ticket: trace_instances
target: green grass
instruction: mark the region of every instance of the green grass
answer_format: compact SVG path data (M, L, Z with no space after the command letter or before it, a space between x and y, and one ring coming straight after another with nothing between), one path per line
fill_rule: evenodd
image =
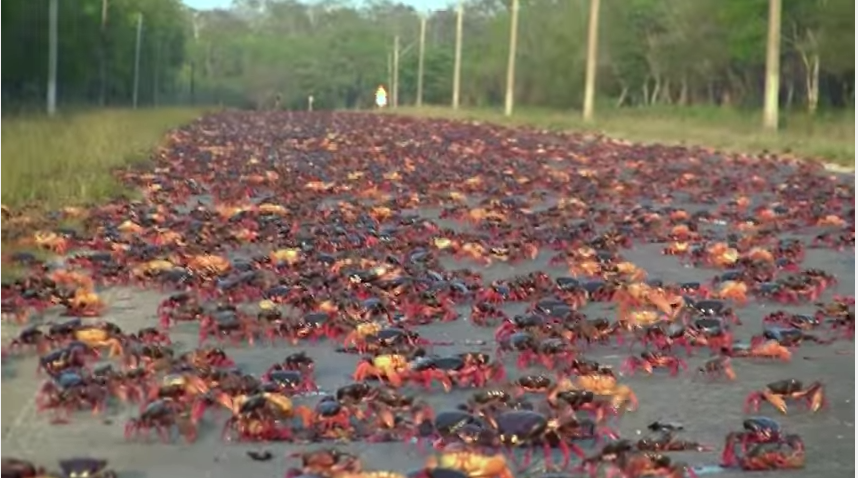
M519 109L509 118L496 110L463 109L456 111L446 107L405 107L388 112L412 116L482 121L509 126L531 126L544 129L596 132L615 138L638 142L695 145L736 152L757 153L765 151L832 163L854 171L855 161L855 119L853 111L811 117L805 114L783 114L781 122L781 130L776 134L761 131L761 112L710 107L666 108L604 108L597 110L595 122L586 125L581 119L580 112Z
M201 115L203 110L186 108L160 108L136 110L99 110L62 115L52 119L44 116L4 117L2 124L2 178L6 187L2 189L2 204L13 208L36 203L42 207L54 207L75 204L86 204L127 193L111 174L112 170L137 161L145 160L147 155L163 138L167 131L190 121Z
M43 218L43 211L69 205L90 204L122 195L131 196L136 193L128 190L111 174L115 169L147 159L149 153L162 141L169 130L189 122L203 114L203 109L177 108L161 108L137 110L98 110L62 115L55 118L34 115L4 118L2 125L2 178L6 187L2 189L2 203L13 211L24 211L27 216ZM29 251L44 259L50 257L49 253L34 250L31 244L19 238L7 239L5 223L2 250L4 258L15 252ZM26 269L4 261L0 280L7 281L23 275ZM28 226L11 235L28 237L33 233ZM61 222L52 222L51 227L74 226L74 224Z

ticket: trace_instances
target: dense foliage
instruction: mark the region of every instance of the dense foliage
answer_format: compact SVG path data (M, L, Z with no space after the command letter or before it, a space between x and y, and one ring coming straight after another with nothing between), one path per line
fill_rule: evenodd
M318 108L370 106L375 85L388 82L388 56L394 34L400 34L403 53L400 68L400 104L412 103L416 92L418 11L391 1L364 1L358 10L352 1L236 0L231 10L191 12L177 0L108 0L108 19L102 32L102 0L60 0L60 102L98 103L104 83L108 103L129 103L132 85L136 14L144 12L140 102L173 101L221 102L254 106L270 105L279 93L286 107L302 107L308 94L313 94ZM602 0L598 89L601 99L619 105L684 104L726 104L757 107L762 99L768 0ZM854 104L854 0L783 0L781 103L794 108L840 107ZM588 0L521 0L516 94L519 105L577 107L582 97ZM508 0L465 0L462 95L464 105L498 105L503 99L509 28ZM3 3L3 99L14 103L42 101L47 67L47 0L10 0ZM425 63L425 103L449 104L452 90L455 12L452 7L429 16ZM103 57L106 82L100 80Z

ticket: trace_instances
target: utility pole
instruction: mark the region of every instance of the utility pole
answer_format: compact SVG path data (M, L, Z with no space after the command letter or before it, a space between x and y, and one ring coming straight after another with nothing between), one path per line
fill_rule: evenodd
M106 103L106 95L108 78L107 77L107 31L108 9L108 0L102 0L101 22L100 31L99 56L99 75L100 79L99 92L99 104L103 107Z
M452 107L455 111L459 108L460 100L460 90L462 45L463 23L463 15L464 11L463 0L458 0L456 24L455 51L453 84Z
M399 76L400 43L399 34L394 36L393 57L393 67L391 99L391 104L394 109L398 107L398 96L399 86L398 82Z
M778 105L780 72L780 46L782 5L780 0L769 0L768 30L766 60L766 71L763 125L764 129L774 131L778 130L779 103Z
M133 94L132 103L135 110L138 105L138 98L140 66L141 47L143 16L142 12L138 14L137 23L136 40L134 71Z
M590 0L587 53L585 81L585 92L583 110L583 119L588 122L592 121L594 112L594 101L596 82L596 75L598 52L598 36L600 0Z
M58 63L58 0L50 0L49 5L49 42L48 67L47 98L47 115L54 116L56 112L57 67Z
M156 46L155 57L153 67L153 105L157 107L159 103L160 81L160 68L159 68L161 57L162 41L159 37L156 42Z
M514 103L515 79L515 68L517 41L518 20L519 8L519 0L512 0L511 11L509 46L509 52L507 69L506 88L504 113L506 117L512 115Z
M194 12L193 17L194 50L191 56L189 86L190 92L191 104L195 104L195 75L196 55L198 48L199 33L198 12Z
M417 81L417 85L416 106L421 108L423 97L423 89L424 67L425 44L426 34L427 19L425 15L421 15L420 21L419 40L418 76Z
M388 51L387 56L387 90L391 90L393 86L393 55L391 51ZM392 91L388 91L389 95L392 95Z

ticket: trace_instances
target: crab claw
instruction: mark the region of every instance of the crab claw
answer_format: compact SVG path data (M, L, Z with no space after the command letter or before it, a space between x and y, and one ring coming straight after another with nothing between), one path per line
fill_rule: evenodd
M808 399L808 407L811 412L816 412L823 408L827 405L823 386L820 384L813 384L813 390Z
M723 365L722 369L724 374L726 378L732 381L736 380L737 377L735 372L731 364L728 362Z
M516 330L516 327L514 323L506 319L502 324L498 326L494 333L494 337L497 342L501 342L505 338Z
M721 460L721 466L727 468L732 467L736 465L735 446L735 438L731 432L726 438Z
M356 382L360 382L364 381L368 377L373 376L377 377L381 377L381 371L373 365L367 360L365 360L360 362L357 366L353 375L353 380Z
M315 422L315 413L311 409L305 406L302 405L294 407L293 412L294 416L298 417L301 421L303 427L308 428L312 427Z
M633 375L637 367L637 362L635 357L629 357L623 361L620 370L624 373L629 375Z
M604 440L609 440L611 441L619 439L619 434L614 430L609 427L600 427L596 429L596 434L597 438L600 438Z
M393 387L398 388L403 385L403 379L402 375L398 372L392 369L388 369L383 371L383 375L390 383Z

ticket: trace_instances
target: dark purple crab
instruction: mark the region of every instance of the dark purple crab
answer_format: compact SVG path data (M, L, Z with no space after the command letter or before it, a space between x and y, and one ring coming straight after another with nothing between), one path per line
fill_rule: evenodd
M59 461L60 468L64 477L69 478L117 478L117 473L109 468L107 460L79 457Z

